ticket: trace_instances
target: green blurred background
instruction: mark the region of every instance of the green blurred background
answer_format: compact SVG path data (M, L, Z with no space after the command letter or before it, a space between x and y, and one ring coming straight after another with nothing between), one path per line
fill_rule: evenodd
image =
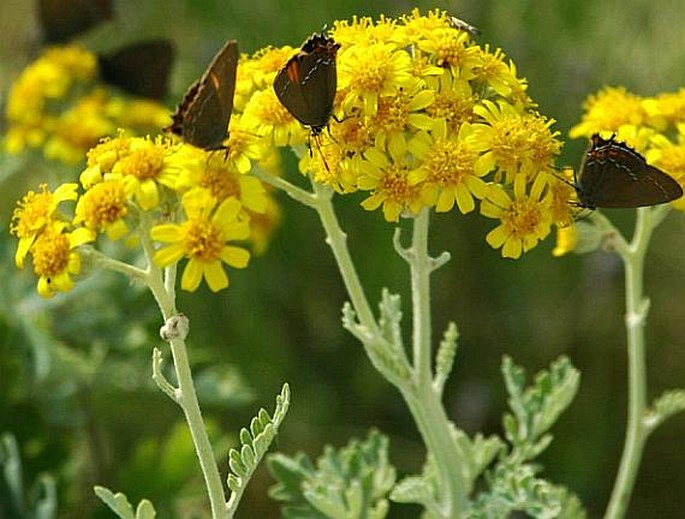
M61 518L108 517L90 489L95 482L127 493L133 503L146 496L158 506L161 518L172 516L165 499L182 496L175 505L178 516L191 517L205 506L197 463L182 431L180 410L156 389L149 377L151 352L160 322L150 295L117 277L98 277L76 291L46 304L35 297L29 274L15 272L6 224L17 196L51 175L53 166L34 158L1 157L2 270L0 369L0 431L13 431L20 443L27 483L46 470L58 478ZM483 241L494 222L475 215L448 214L433 219L432 252L450 251L453 260L433 276L435 336L439 336L449 320L456 320L461 333L456 367L445 394L448 413L467 432L501 432L500 418L507 402L498 367L504 352L533 372L565 353L582 372L580 394L554 430L555 441L542 458L547 477L576 491L594 518L604 511L621 453L626 413L622 270L616 257L602 253L552 259L553 236L519 261L504 260ZM340 327L340 307L347 297L314 213L283 198L284 219L266 255L255 259L246 271L232 273L232 288L216 296L205 290L180 296L179 308L191 317L190 355L200 380L205 417L213 423L218 450L236 445L236 433L262 405L271 411L283 381L290 382L294 401L274 448L290 455L301 449L316 458L326 442L339 446L375 425L391 438L391 460L402 474L420 471L424 453L418 434L399 395L373 371L359 344ZM685 75L685 1L618 0L558 2L538 0L384 1L115 0L116 20L88 34L84 41L94 50L106 50L146 37L170 37L178 48L169 103L172 108L226 38L237 38L244 53L269 45L299 45L311 32L353 15L400 15L415 7L444 9L482 29L479 42L502 48L513 61L543 113L556 119L563 137L580 118L584 98L605 85L622 85L643 96L682 88ZM646 272L646 290L652 304L647 330L650 397L685 382L685 319L682 215L672 214L655 234ZM657 431L649 441L628 517L679 518L685 509L685 417L679 415ZM371 301L377 299L383 286L406 294L408 271L389 246L393 230L378 213L366 213L358 207L360 196L339 200L340 216ZM36 55L38 35L32 0L5 0L0 6L0 85L3 98L13 78ZM239 517L278 517L278 507L265 497L272 480L263 466L254 478L241 505ZM566 142L562 161L577 165L586 142ZM628 232L632 226L632 210L610 213ZM416 517L417 509L395 505L389 517Z

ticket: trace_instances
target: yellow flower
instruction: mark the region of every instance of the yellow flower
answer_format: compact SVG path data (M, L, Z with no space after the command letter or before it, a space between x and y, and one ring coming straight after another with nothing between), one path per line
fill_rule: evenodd
M569 135L572 139L584 136L588 138L595 133L603 131L612 132L618 131L621 126L627 124L637 126L642 125L647 117L643 103L640 97L628 92L624 87L607 87L598 93L588 97L584 104L585 113L580 123L571 128Z
M184 257L189 259L182 276L181 287L187 291L196 291L204 277L211 291L216 292L229 286L229 280L221 262L235 268L246 268L250 256L247 250L226 243L231 241L248 239L249 233L249 222L239 219L241 204L236 198L229 198L217 205L217 201L206 189L197 188L185 193L182 202L187 220L180 224L167 224L154 226L150 233L153 240L171 244L158 249L154 256L154 262L161 268L177 262Z
M408 211L416 215L424 205L420 197L421 193L420 187L411 183L409 176L409 166L406 161L407 150L402 141L395 142L398 147L390 146L387 154L375 148L367 150L364 154L364 159L359 163L360 174L358 182L359 189L372 191L371 195L360 204L365 209L371 211L376 209L382 205L385 220L389 222L397 222L401 213Z
M423 200L427 203L435 206L437 212L445 212L451 210L456 202L461 214L471 212L475 208L474 197L481 199L487 194L487 185L481 178L493 169L494 163L489 156L481 155L470 146L469 137L473 128L467 123L462 124L458 134L449 134L445 120L439 120L430 134L423 132L416 135L409 145L412 154L421 161L421 166L409 174L409 182L415 185L420 184Z
M100 232L107 232L108 237L113 240L119 239L128 233L128 227L123 219L128 215L127 198L125 185L122 181L115 179L108 179L93 186L78 200L75 211L74 224L84 223L85 227L95 233Z
M32 261L34 272L39 278L36 291L43 297L48 298L60 291L65 292L71 290L74 284L72 277L80 272L80 256L75 249L79 246L92 240L92 236L84 229L78 229L73 232L65 232L66 224L62 222L56 222L44 229L31 248Z
M494 248L501 248L502 257L515 259L519 258L523 252L527 252L548 235L550 231L552 220L549 204L549 195L546 195L546 182L543 176L538 176L532 186L529 193L526 192L526 176L517 174L513 184L513 200L500 185L492 185L487 199L481 202L481 212L485 217L500 219L500 225L488 233L486 240L488 244Z
M91 94L81 97L72 108L65 109L56 120L44 149L45 156L50 159L56 159L68 164L76 164L83 160L83 156L88 149L96 144L101 137L113 133L116 128L112 121L107 118L105 112L106 100L106 92L101 89L96 89Z
M473 111L477 99L469 82L463 79L454 77L450 71L439 76L426 79L426 83L436 92L434 102L426 108L427 114L434 119L440 118L445 119L451 132L457 132L463 122L473 122L476 116Z
M484 48L477 47L474 59L476 62L471 71L475 80L479 83L488 86L502 97L515 99L521 95L520 93L526 90L526 81L516 78L516 68L512 65L507 65L504 61L505 56L503 51L499 48L493 53L490 52L489 45L486 44Z
M575 250L578 240L576 227L572 224L567 226L559 227L557 230L556 245L551 254L557 258Z
M386 41L394 34L395 28L395 24L390 20L388 20L383 17L375 24L371 18L353 16L352 21L340 20L334 22L332 33L333 39L343 47L355 44L367 45L371 43L382 41Z
M54 192L47 191L47 184L41 184L39 193L30 190L18 203L13 213L10 229L11 233L19 239L19 241L15 255L15 263L18 268L22 268L24 259L39 233L55 221L55 213L60 203L66 201L75 201L78 196L76 190L78 186L74 183L67 183L57 187Z
M471 37L467 32L457 31L450 27L443 27L424 33L424 38L418 41L418 48L423 52L431 55L437 65L450 68L456 77L468 80L474 78L473 68L478 65L478 47L471 45Z
M647 152L645 156L648 162L661 169L675 179L683 186L685 182L685 125L679 123L678 127L679 131L677 144L672 142L666 137L660 134L655 136L651 142L652 148ZM685 197L682 197L672 202L673 207L679 210L685 210Z
M106 174L104 178L121 178L125 187L126 195L132 198L142 210L148 211L158 206L160 197L159 184L174 189L176 181L176 172L171 159L169 146L162 141L156 142L142 138L132 138L127 153L118 160L112 167L111 174Z
M129 153L131 140L120 132L119 136L115 138L105 138L98 144L87 152L87 168L80 174L79 181L85 189L89 189L93 184L100 182L103 178L103 174L110 173L118 160Z
M416 81L407 88L399 90L395 95L382 97L378 99L377 111L369 118L367 125L370 133L375 137L377 146L383 147L386 142L396 139L405 140L405 132L420 130L431 130L434 120L424 112L435 101L435 92L422 86L422 82Z
M252 245L253 250L256 255L262 255L266 250L272 235L279 224L281 219L281 214L280 207L276 199L272 195L267 192L267 202L265 211L258 213L247 210L249 218L250 234L249 241Z
M224 155L224 160L234 164L236 169L243 174L248 173L252 167L251 160L261 160L266 151L266 147L265 140L261 138L250 130L243 122L243 117L239 114L234 114L231 119L230 124L230 129L228 142L226 143L227 149Z
M396 95L400 88L412 88L418 80L412 74L412 62L410 56L406 50L390 43L370 43L365 45L359 43L351 48L342 47L338 54L338 87L344 94L342 105L346 113L354 106L360 106L364 115L373 115L378 111L379 97Z
M310 153L303 155L299 162L299 168L301 172L310 174L313 181L332 187L337 193L350 193L356 191L357 172L354 168L354 158L348 157L344 149L325 134L320 134L314 141L315 145L311 148Z
M175 189L183 193L197 187L205 188L219 203L231 197L235 198L246 208L253 212L260 213L266 209L267 203L266 192L260 180L255 177L240 173L232 163L223 161L223 156L216 154L205 160L198 161L196 168L184 168L179 174L176 181ZM189 146L199 154L205 154L200 150Z
M419 39L429 37L432 32L436 29L442 29L450 27L446 12L437 9L431 10L425 15L422 16L418 8L414 8L409 15L403 15L401 18L403 24L397 28L397 32L400 37L397 41L403 41L408 45L419 40Z
M670 125L676 125L685 121L685 88L681 88L677 93L662 93L653 98L647 98L643 100L643 106L648 118L648 124L658 129L663 131Z
M238 65L234 104L234 109L243 111L247 102L254 90L265 90L271 88L276 74L298 50L288 46L277 48L267 48L256 52L254 56L249 59L241 60Z
M247 103L241 119L246 131L250 131L265 138L276 146L281 146L301 144L306 141L310 131L303 127L280 102L272 88L255 91Z
M540 171L549 169L555 156L560 152L561 144L556 138L559 132L553 132L549 129L555 121L536 114L526 113L520 114L509 104L503 101L496 104L485 99L480 105L473 109L485 122L474 124L474 148L491 156L498 168L506 174L509 183L519 172L531 178Z
M569 167L562 172L552 174L548 177L548 188L550 192L550 208L552 221L559 226L565 226L572 225L575 216L573 208L578 206L577 193L573 186L574 179L573 172Z

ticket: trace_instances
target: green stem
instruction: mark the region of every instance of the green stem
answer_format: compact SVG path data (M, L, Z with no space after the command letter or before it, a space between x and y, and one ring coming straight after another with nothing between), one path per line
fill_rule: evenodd
M316 202L314 207L318 214L326 234L326 241L331 248L339 269L352 304L357 314L360 323L371 333L377 333L377 325L351 257L347 245L347 237L340 226L332 204L332 189L312 181Z
M169 340L178 386L174 393L174 400L183 410L203 475L210 502L213 519L225 519L229 517L226 507L226 500L216 461L204 423L195 390L184 337ZM159 307L165 322L177 313L175 300L176 266L172 265L166 269L163 276L161 270L153 263L154 248L149 237L149 220L142 218L140 236L142 246L147 258L148 264L145 280Z
M430 284L430 258L428 252L429 211L424 208L414 220L412 248L410 257L411 286L413 313L413 339L412 343L414 368L416 379L415 383L419 388L430 384L432 380L430 347L431 343Z
M406 402L439 474L439 489L438 504L441 517L448 518L457 517L466 508L469 490L466 486L463 475L463 456L452 437L452 427L441 402L440 394L433 390L430 363L431 336L430 315L430 296L429 277L434 267L427 251L429 215L428 211L423 211L417 218L411 254L412 288L414 311L414 341L413 348L415 365L411 384L400 380L396 384ZM361 324L368 330L377 333L378 327L365 295L347 247L346 236L339 226L331 199L332 193L329 188L313 183L313 188L317 198L316 208L327 236L327 242L331 247L352 303Z
M648 301L643 294L644 258L654 225L651 208L639 208L633 240L627 248L616 248L625 265L625 278L626 316L628 367L628 408L627 429L623 452L617 476L609 503L605 515L605 519L619 519L625 516L633 489L648 433L644 420L647 412L647 389L644 326L648 310Z
M439 474L440 488L438 498L440 512L443 517L458 517L467 506L468 490L463 475L464 453L460 451L453 437L451 424L442 405L440 392L435 391L432 381L431 360L431 335L430 275L433 269L433 262L428 252L429 211L425 209L415 218L411 252L405 256L409 261L411 273L412 310L413 324L413 385L400 388Z
M274 187L283 191L294 200L312 208L316 208L316 199L312 194L298 187L284 179L273 175L258 168L253 168L252 173L251 174L262 181Z

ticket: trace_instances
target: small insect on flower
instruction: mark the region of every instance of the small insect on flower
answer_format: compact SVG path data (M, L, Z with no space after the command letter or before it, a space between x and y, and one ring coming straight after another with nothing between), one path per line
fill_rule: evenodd
M320 148L319 136L328 125L332 115L337 86L336 55L340 45L331 38L321 33L312 35L302 46L299 52L289 59L285 65L278 73L273 83L273 87L277 97L290 113L301 123L310 128L312 137Z
M164 129L180 137L187 143L208 151L228 149L223 143L229 136L228 129L232 111L238 59L238 49L236 40L229 40L216 55L200 79L191 85L172 117L172 124Z
M593 134L590 146L585 155L578 175L574 183L580 206L591 210L597 207L612 208L632 208L662 204L678 199L683 196L683 189L674 179L659 169L647 163L642 155L624 143L615 140L614 134L607 141L598 134Z
M448 15L447 18L449 24L455 29L463 31L467 33L474 39L478 37L481 33L479 29L460 19L454 16Z

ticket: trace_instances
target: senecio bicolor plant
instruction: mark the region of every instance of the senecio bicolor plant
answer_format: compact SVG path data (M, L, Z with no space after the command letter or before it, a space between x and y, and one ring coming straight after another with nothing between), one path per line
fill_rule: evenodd
M343 309L343 326L361 341L374 367L402 393L428 451L423 473L397 482L386 456L387 442L373 434L367 443L354 443L338 454L329 451L316 468L306 459L273 458L271 469L280 481L272 494L308 517L384 517L391 501L420 503L430 517L506 517L517 509L536 517L584 517L582 507L571 493L540 478L534 459L551 442L550 428L575 395L580 374L563 358L525 387L525 372L506 358L502 366L512 411L504 416L505 438L468 437L449 420L441 400L454 361L458 333L454 323L446 329L433 362L429 275L449 260L447 252L433 259L427 249L430 214L478 211L496 223L484 239L505 258L516 258L535 247L557 224L561 237L555 253L590 250L572 239L592 228L594 249L610 235L613 247L626 261L627 276L638 276L649 232L668 209L663 207L639 209L638 244L626 244L599 212L574 226L574 190L555 165L562 145L552 120L540 114L515 66L501 50L474 42L474 31L442 12L413 13L398 19L335 21L329 34L340 46L337 56L338 87L330 126L315 138L279 102L272 87L275 75L298 49L292 47L268 48L240 58L227 149L208 153L164 137L130 137L125 131L92 147L78 183L68 182L51 190L45 185L20 200L10 228L19 241L15 259L20 268L30 256L40 292L45 298L67 290L97 267L115 270L148 285L166 321L161 336L170 342L179 385L175 388L161 373L162 352L154 349L154 377L160 388L184 409L203 471L214 517L230 517L257 462L262 457L288 406L287 386L279 399L274 419L262 414L241 436L242 450L231 452L227 502L197 404L185 347L188 320L175 307L177 265L184 261L180 287L193 292L204 281L213 292L230 286L226 268L246 268L252 247L262 251L279 214L266 183L317 212L351 300ZM402 345L400 297L384 291L377 318L366 297L331 202L335 194L359 196L365 211L381 210L383 218L394 225L402 218L413 221L411 245L403 247L398 230L394 241L397 252L411 267L412 329L411 348ZM684 180L682 138L674 144L661 132L685 119L683 94L646 100L613 89L589 100L585 121L573 130L574 137L601 131L614 132L676 178ZM625 512L646 435L666 417L685 406L685 394L672 391L648 410L644 398L644 359L630 359L642 372L634 382L640 386L631 396L630 439L607 516L619 517ZM640 342L647 307L637 279L629 278L629 347ZM299 157L299 170L312 182L309 191L280 176L277 149L289 146ZM107 255L100 246L107 239L143 251L144 266ZM123 497L98 488L98 494L123 515L133 511Z

